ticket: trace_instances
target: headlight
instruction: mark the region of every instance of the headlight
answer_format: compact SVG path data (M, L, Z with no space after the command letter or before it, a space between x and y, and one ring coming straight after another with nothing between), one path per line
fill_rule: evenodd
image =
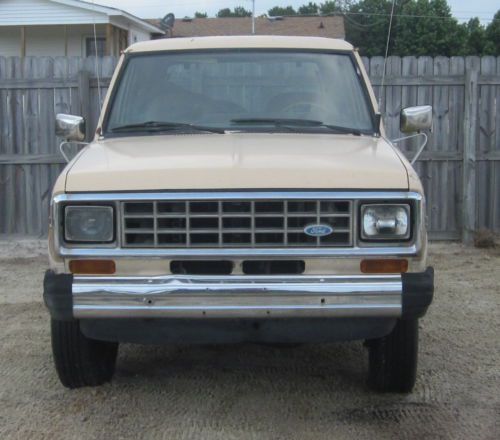
M404 240L410 238L410 206L402 204L396 205L369 204L361 206L361 217L362 221L361 236L363 240Z
M109 206L65 206L65 223L64 234L66 242L81 243L108 243L114 241L114 217L113 208Z

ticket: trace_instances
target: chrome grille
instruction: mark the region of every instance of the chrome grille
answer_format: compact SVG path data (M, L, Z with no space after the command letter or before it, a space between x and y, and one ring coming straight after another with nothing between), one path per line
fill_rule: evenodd
M255 248L280 247L352 247L352 202L346 200L189 200L175 201L139 201L121 202L122 220L122 246L129 248ZM304 227L313 224L326 224L332 227L333 233L323 237L312 237L304 233Z

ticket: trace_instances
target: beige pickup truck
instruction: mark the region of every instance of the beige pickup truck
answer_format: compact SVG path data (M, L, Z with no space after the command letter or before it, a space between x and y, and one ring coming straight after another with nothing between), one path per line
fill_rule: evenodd
M403 154L386 137L374 94L358 53L345 41L321 38L252 36L156 40L132 45L121 57L105 100L94 139L71 160L55 184L51 206L49 240L50 269L44 280L44 298L51 315L53 353L58 376L65 387L96 386L112 379L119 343L299 343L364 340L369 351L369 384L378 391L410 392L415 384L418 346L418 319L424 315L433 297L433 270L426 265L427 247L424 193L417 174ZM431 128L432 108L423 106L401 111L401 131L410 133ZM57 115L56 132L68 142L83 141L86 121L79 116Z

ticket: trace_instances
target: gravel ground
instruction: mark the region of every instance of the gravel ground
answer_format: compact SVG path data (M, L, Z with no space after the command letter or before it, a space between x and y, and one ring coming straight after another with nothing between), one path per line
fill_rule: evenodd
M0 439L33 439L173 438L194 439L365 439L386 438L495 439L500 437L500 359L498 342L500 322L500 249L484 250L465 248L457 244L433 244L429 262L435 266L437 287L433 306L421 323L420 365L417 386L412 395L379 395L370 391L364 383L368 360L361 343L310 345L288 348L253 345L190 347L173 346L165 347L121 345L115 381L100 388L68 391L59 384L52 363L47 313L41 301L42 276L47 265L43 243L2 241L0 247Z

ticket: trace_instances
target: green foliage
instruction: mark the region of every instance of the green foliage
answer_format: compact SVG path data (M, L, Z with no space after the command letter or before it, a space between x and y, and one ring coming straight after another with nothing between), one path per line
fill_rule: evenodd
M494 18L487 27L483 26L478 18L472 18L467 24L460 24L452 15L447 0L396 0L389 50L390 55L434 56L475 55L500 55L500 10L495 14ZM268 16L323 15L344 13L346 36L346 40L359 48L362 55L369 56L384 56L392 4L392 0L327 0L321 3L310 2L301 6L296 10L291 6L282 7L276 6L268 10ZM240 6L232 10L228 8L222 9L217 13L217 17L251 17L251 12ZM197 12L195 18L205 18L208 14Z
M485 27L481 25L480 21L477 17L469 20L464 29L467 34L466 46L463 54L470 55L480 55L484 54L487 44L486 31Z
M464 29L452 15L446 0L415 0L411 1L398 2L397 14L402 15L395 18L393 54L401 56L411 55L418 56L424 55L435 56L451 56L463 52L467 39L467 35Z
M371 56L384 55L388 29L389 25L389 15L391 11L391 0L362 0L351 5L345 18L346 40L352 43L354 46L359 48L362 55L367 56ZM394 39L392 37L390 46L393 46Z
M217 18L221 18L232 17L232 12L230 8L225 8L220 10L219 10L217 14L216 13Z
M479 19L472 19L466 24L461 24L452 16L450 8L446 0L396 0L389 50L390 55L411 56L440 56L500 54L500 10L495 16L499 20L493 20L487 28L481 25ZM361 55L372 56L383 56L385 52L386 42L392 4L392 0L361 0L349 5L345 10L346 39L360 49Z
M268 15L271 17L288 16L293 16L298 14L292 6L283 7L275 6L268 11Z
M250 17L252 16L252 12L250 10L246 10L244 7L240 6L236 7L235 7L233 11L234 16L239 17Z
M304 15L317 15L319 11L319 7L316 3L310 2L308 4L301 6L298 10L299 14Z
M320 4L319 8L320 14L325 15L327 15L337 13L341 11L342 9L341 3L339 1L335 1L329 0L331 1L325 1L324 3Z
M230 17L232 16L232 12L230 8L226 8L219 10L217 14L216 15L217 18L223 18Z
M488 54L500 56L500 10L498 10L494 16L492 21L486 29L486 37L487 41L485 51Z
M207 18L208 16L209 15L205 12L200 12L196 11L194 15L195 18Z
M248 10L241 6L237 6L239 7L235 7L232 11L228 8L221 9L217 14L218 19L219 18L236 17L250 17L252 16L252 12Z
M333 14L342 12L345 9L351 4L353 0L328 0L319 4L312 2L302 5L297 11L291 6L284 7L276 6L267 11L269 16L292 16L300 14L301 15L319 15L317 14L326 15Z

